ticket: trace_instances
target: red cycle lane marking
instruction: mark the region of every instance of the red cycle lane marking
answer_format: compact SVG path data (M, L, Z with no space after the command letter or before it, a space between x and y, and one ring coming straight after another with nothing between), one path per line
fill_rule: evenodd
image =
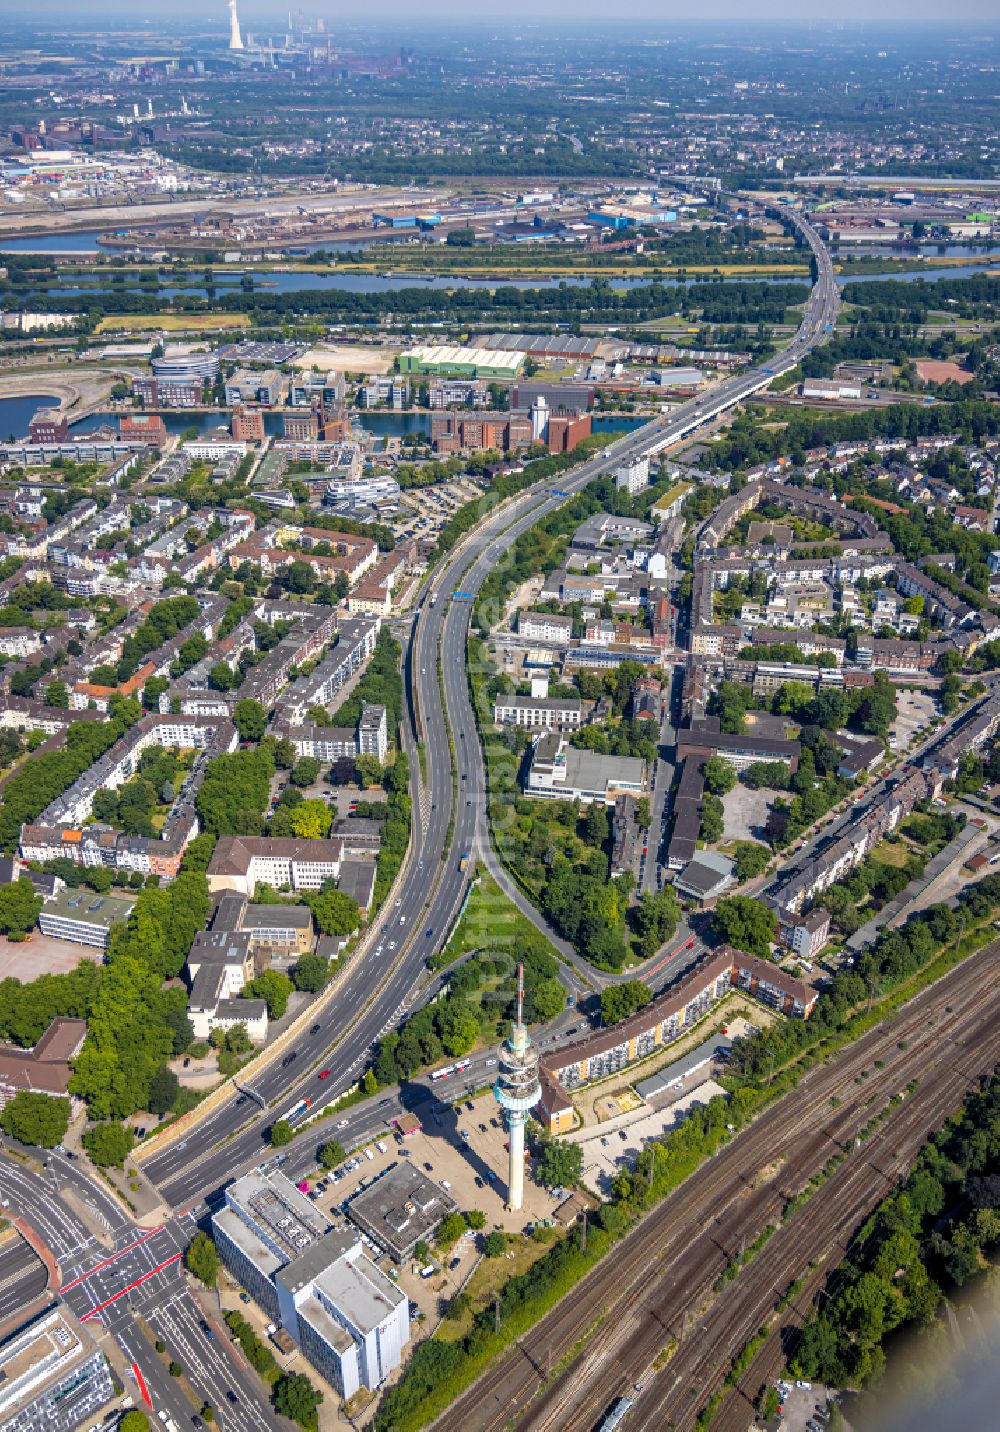
M132 1369L142 1397L148 1407L152 1410L152 1404L149 1392L137 1362L133 1361Z
M179 1252L174 1255L125 1287L113 1296L96 1305L92 1310L82 1316L80 1320L85 1321L91 1318L108 1306L121 1298L159 1272L175 1263L182 1258L183 1254Z
M118 1252L114 1256L99 1263L85 1273L59 1289L60 1293L64 1293L90 1278L97 1272L113 1264L130 1251L163 1229L161 1228L152 1229Z
M642 980L647 980L678 954L682 952L686 947L686 941L670 952L667 956L651 969L642 976Z

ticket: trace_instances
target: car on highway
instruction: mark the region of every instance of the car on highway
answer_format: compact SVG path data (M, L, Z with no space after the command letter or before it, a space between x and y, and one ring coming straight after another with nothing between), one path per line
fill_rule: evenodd
M344 1119L337 1122L336 1128L341 1129L348 1127L348 1120Z
M318 1077L320 1080L324 1080L330 1077L331 1070L328 1068L319 1071Z

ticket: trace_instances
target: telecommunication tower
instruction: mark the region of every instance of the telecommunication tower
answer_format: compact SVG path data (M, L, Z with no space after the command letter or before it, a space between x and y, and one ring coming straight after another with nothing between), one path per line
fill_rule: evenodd
M524 1162L524 1128L529 1110L537 1104L541 1096L538 1072L539 1060L537 1052L531 1044L523 1017L523 965L518 964L517 1014L509 1036L499 1050L497 1079L494 1088L494 1096L505 1113L509 1136L508 1210L519 1211L523 1204Z

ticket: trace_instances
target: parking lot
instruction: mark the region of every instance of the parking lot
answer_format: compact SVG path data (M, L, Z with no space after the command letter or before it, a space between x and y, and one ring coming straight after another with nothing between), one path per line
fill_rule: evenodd
M507 1135L492 1095L484 1094L474 1101L464 1099L454 1106L438 1101L424 1117L424 1127L404 1139L389 1129L376 1142L357 1152L332 1177L318 1203L324 1211L341 1204L368 1185L391 1164L407 1158L448 1192L461 1210L480 1209L486 1216L486 1232L498 1227L511 1232L521 1230L525 1224L550 1216L560 1200L533 1182L529 1161L526 1165L524 1208L517 1214L509 1213L504 1206L507 1180ZM330 1126L329 1137L336 1138L336 1127Z
M695 1106L704 1106L712 1098L726 1091L701 1070L681 1082L682 1092L671 1102L658 1108L646 1103L639 1117L625 1116L626 1122L616 1120L616 1127L600 1126L566 1136L582 1146L584 1161L582 1179L585 1186L602 1198L609 1198L612 1179L625 1168L634 1168L637 1156L647 1142L657 1138L678 1125Z
M738 782L723 798L724 816L724 840L762 840L769 809L776 798L784 793L767 789L755 790Z
M784 1381L777 1384L778 1396L783 1398L781 1415L778 1424L782 1432L823 1432L831 1421L829 1393L824 1386L803 1381L792 1382Z
M938 701L934 694L921 691L899 690L897 696L897 714L889 729L890 733L890 744L895 741L894 749L900 752L906 751L914 737L918 736L938 713Z

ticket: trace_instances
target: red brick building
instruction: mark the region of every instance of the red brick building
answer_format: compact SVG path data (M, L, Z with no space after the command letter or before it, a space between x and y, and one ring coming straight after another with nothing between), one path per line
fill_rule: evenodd
M167 431L163 419L157 415L134 414L121 417L119 421L119 435L125 441L142 441L161 450L166 445Z
M231 425L231 434L234 439L254 443L263 442L265 438L264 413L258 409L248 408L243 405L236 405L233 410Z

